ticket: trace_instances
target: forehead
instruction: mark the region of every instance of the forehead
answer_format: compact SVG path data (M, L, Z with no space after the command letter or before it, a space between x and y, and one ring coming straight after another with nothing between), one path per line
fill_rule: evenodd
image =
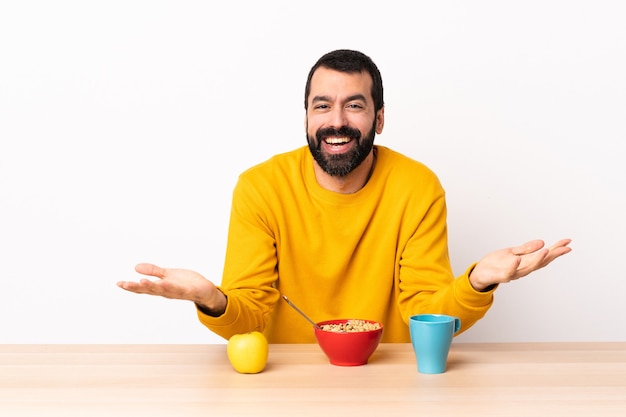
M373 102L371 91L373 82L369 73L363 72L346 73L330 69L323 67L319 67L314 73L311 79L309 102L317 97L325 97L333 100L358 95L364 96L368 102Z

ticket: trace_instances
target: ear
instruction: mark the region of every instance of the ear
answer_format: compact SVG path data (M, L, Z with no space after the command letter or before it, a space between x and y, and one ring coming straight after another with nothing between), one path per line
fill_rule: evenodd
M381 134L384 126L384 107L377 112L376 117L376 132L377 134Z

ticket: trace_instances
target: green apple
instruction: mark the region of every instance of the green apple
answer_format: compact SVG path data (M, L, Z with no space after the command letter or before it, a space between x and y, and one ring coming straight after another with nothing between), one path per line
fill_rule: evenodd
M267 340L263 334L257 331L253 331L247 333L232 335L228 341L227 346L227 353L229 361L235 370L240 373L249 374L259 373L264 370L267 362L269 350Z

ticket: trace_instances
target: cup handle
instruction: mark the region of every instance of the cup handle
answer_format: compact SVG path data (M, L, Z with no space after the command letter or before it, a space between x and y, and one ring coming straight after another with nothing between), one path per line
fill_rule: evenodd
M461 327L461 323L460 319L455 317L454 320L454 332L455 334L459 331Z

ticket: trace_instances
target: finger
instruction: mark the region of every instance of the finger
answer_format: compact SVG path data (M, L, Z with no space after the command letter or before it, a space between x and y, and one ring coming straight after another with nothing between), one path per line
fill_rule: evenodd
M143 286L140 284L136 282L128 281L119 281L118 283L117 281L117 286L125 290L136 293L144 293L146 292Z
M519 274L520 267L522 263L522 256L515 255L507 258L509 259L505 264L503 259L501 271L505 282L510 280L517 279L517 275Z
M549 254L544 261L546 265L550 263L557 258L568 253L572 250L570 247L566 246L560 246L562 247L551 248Z
M515 279L517 279L526 276L532 272L545 266L549 261L549 256L550 252L547 248L543 248L524 255L517 256L521 261L517 270L515 274Z
M122 281L117 284L120 287L128 291L140 294L160 295L162 291L159 287L158 283L147 279L142 279L138 282Z
M550 248L551 252L552 250L558 248L562 248L567 247L572 240L570 239L561 239L551 246Z
M513 271L510 275L510 277L515 277L515 274L516 276L518 272L522 263L522 256L520 256L516 255L513 264L512 271Z
M156 277L161 279L165 278L166 274L166 269L157 266L153 264L147 263L141 263L135 266L135 271L141 274Z
M119 287L123 289L128 290L128 289L130 283L126 281L119 281L115 284Z
M532 253L544 247L545 243L541 240L532 240L521 245L516 247L511 248L512 253L515 255L524 255Z

